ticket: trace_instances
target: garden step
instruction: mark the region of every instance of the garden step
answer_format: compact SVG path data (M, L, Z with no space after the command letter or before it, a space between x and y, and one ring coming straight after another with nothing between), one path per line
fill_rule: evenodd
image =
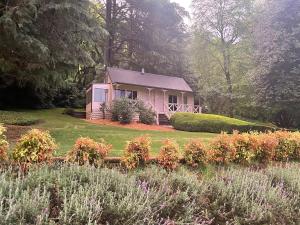
M158 117L159 121L159 125L170 125L170 121L168 117L164 114L159 114L159 119Z

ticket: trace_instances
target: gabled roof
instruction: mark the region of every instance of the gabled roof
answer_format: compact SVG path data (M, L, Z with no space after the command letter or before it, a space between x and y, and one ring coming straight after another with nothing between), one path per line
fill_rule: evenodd
M192 92L192 89L190 87L183 78L182 78L171 76L160 75L148 73L141 74L143 73L135 71L121 69L117 68L108 68L107 71L112 83L127 84L154 88L158 88L171 90L175 90L187 92Z

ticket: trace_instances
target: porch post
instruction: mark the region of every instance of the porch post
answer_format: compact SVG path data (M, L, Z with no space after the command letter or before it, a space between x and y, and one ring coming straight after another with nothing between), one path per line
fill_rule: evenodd
M182 107L181 111L185 112L184 98L184 96L185 92L181 92L182 97L181 95L182 98L181 103L181 107Z
M163 112L167 111L166 110L165 105L166 103L165 102L166 94L167 90L162 90L163 92Z
M147 88L148 90L148 101L150 105L151 106L152 106L151 97L151 92L153 88Z

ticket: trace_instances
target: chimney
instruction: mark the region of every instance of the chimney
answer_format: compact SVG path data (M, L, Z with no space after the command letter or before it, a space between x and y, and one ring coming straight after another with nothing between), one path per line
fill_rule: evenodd
M141 74L145 75L143 74L145 74L145 69L143 67L142 70Z

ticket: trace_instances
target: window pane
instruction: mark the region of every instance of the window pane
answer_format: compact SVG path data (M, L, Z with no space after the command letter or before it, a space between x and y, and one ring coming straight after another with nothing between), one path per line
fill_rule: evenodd
M95 88L94 91L94 102L98 102L102 103L106 101L106 90L104 89L99 88Z
M136 100L137 100L137 91L133 91L133 99Z
M127 98L132 99L133 97L132 91L126 91L126 96Z

